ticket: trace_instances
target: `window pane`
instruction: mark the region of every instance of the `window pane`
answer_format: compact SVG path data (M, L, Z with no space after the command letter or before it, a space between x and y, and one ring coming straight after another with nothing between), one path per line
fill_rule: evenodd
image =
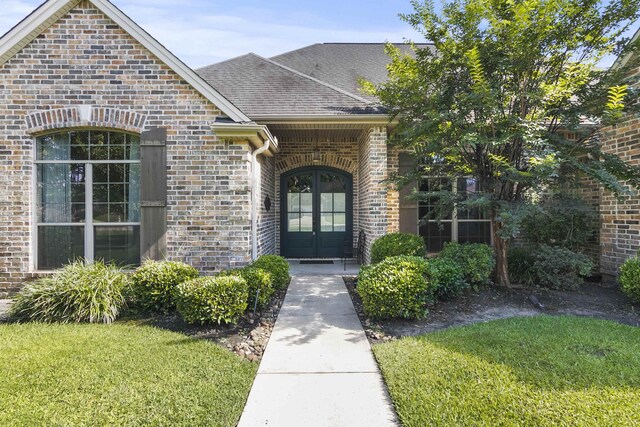
M303 213L302 215L301 213L300 226L300 232L309 232L313 231L313 227L312 214L310 213Z
M84 210L73 205L84 203L85 189L85 166L80 164L37 164L37 221L41 223L57 223L84 222Z
M331 213L321 213L321 231L324 232L332 232L333 230L333 214Z
M121 164L95 164L93 168L94 172L93 199L93 217L95 222L138 222L140 217L140 211L139 194L140 190L139 181L139 165Z
M451 191L453 190L451 178L441 178L437 177L435 178L428 178L423 180L420 184L420 192L430 192L428 193L443 191ZM419 217L424 218L427 214L429 218L433 219L432 213L434 210L438 200L438 196L433 196L426 200L419 203ZM452 215L450 214L441 219L451 219Z
M335 213L334 216L334 231L338 232L342 232L346 231L346 215L343 213Z
M458 223L458 241L461 243L482 243L491 244L491 229L490 222L486 221L481 222L479 221L464 221Z
M333 193L321 193L321 212L332 212L333 210Z
M90 150L90 158L93 160L109 160L108 132L100 131L91 131L89 136Z
M462 196L465 199L474 194L480 191L479 187L478 182L475 178L462 178L457 180L457 188L458 194ZM467 210L463 209L458 209L458 219L484 219L488 218L487 213L477 208Z
M442 250L444 243L451 241L452 223L450 222L441 222L440 226L436 221L431 221L426 224L419 227L419 234L424 237L428 252L438 252Z
M140 158L139 139L138 135L127 135L127 144L128 142L127 149L126 158L130 160L137 160Z
M300 230L300 214L296 212L297 213L289 213L288 216L288 231L291 232L299 232Z
M96 226L94 227L95 251L95 259L113 263L123 266L140 264L140 226Z
M36 156L37 160L70 160L71 148L69 142L69 133L58 133L60 134L42 136L37 138L36 143Z
M38 270L49 270L58 268L65 264L76 259L84 257L84 226L38 226Z

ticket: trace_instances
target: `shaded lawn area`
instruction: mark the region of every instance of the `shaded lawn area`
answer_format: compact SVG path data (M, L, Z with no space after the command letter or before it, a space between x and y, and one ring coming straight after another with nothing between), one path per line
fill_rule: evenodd
M560 426L638 426L640 422L640 328L590 318L538 316L530 318L512 318L446 330L418 337L412 337L374 346L374 350L400 418L404 426L438 425L443 426L495 425Z
M230 352L212 343L149 327L128 325L64 325L31 323L27 324L0 324L0 426L23 425L90 425L94 426L109 425L127 426L144 425L196 426L200 425L233 426L238 422L258 366L242 360Z

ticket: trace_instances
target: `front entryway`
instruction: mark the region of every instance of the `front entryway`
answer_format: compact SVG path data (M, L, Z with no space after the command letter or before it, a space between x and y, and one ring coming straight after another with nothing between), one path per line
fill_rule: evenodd
M290 171L281 177L281 249L283 256L291 258L335 258L343 256L345 247L349 245L352 234L352 177L349 173L328 167L306 167Z

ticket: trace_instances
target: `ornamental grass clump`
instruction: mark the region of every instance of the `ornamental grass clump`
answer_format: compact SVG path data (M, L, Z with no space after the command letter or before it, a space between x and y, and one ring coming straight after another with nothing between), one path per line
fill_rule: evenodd
M43 277L25 286L15 298L9 314L14 321L30 321L72 323L86 322L93 323L112 323L125 305L125 290L128 286L128 278L119 267L99 261L87 263L81 260L77 260L56 271L52 275Z
M133 304L146 311L153 312L168 312L175 309L175 294L176 288L179 284L199 276L198 270L191 266L182 262L172 261L162 261L146 260L133 274L131 278L132 282L132 288L131 297Z
M426 260L420 257L401 256L387 258L379 263L363 268L358 276L357 291L362 300L365 312L369 316L373 318L402 318L415 319L424 318L427 313L426 304L432 300L434 288L433 283L428 280L426 274L429 268Z
M248 292L248 285L244 278L234 276L215 276L211 277L201 277L184 282L178 285L176 291L176 302L178 311L185 321L189 323L220 323L234 324L247 308Z

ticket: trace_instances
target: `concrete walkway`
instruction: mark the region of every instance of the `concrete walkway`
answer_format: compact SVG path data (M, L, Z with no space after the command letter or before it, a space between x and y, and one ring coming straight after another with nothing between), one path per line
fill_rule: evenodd
M295 275L292 280L239 423L240 427L271 426L293 426L300 427L327 426L372 427L397 425L395 415L366 337L341 277L337 275Z

